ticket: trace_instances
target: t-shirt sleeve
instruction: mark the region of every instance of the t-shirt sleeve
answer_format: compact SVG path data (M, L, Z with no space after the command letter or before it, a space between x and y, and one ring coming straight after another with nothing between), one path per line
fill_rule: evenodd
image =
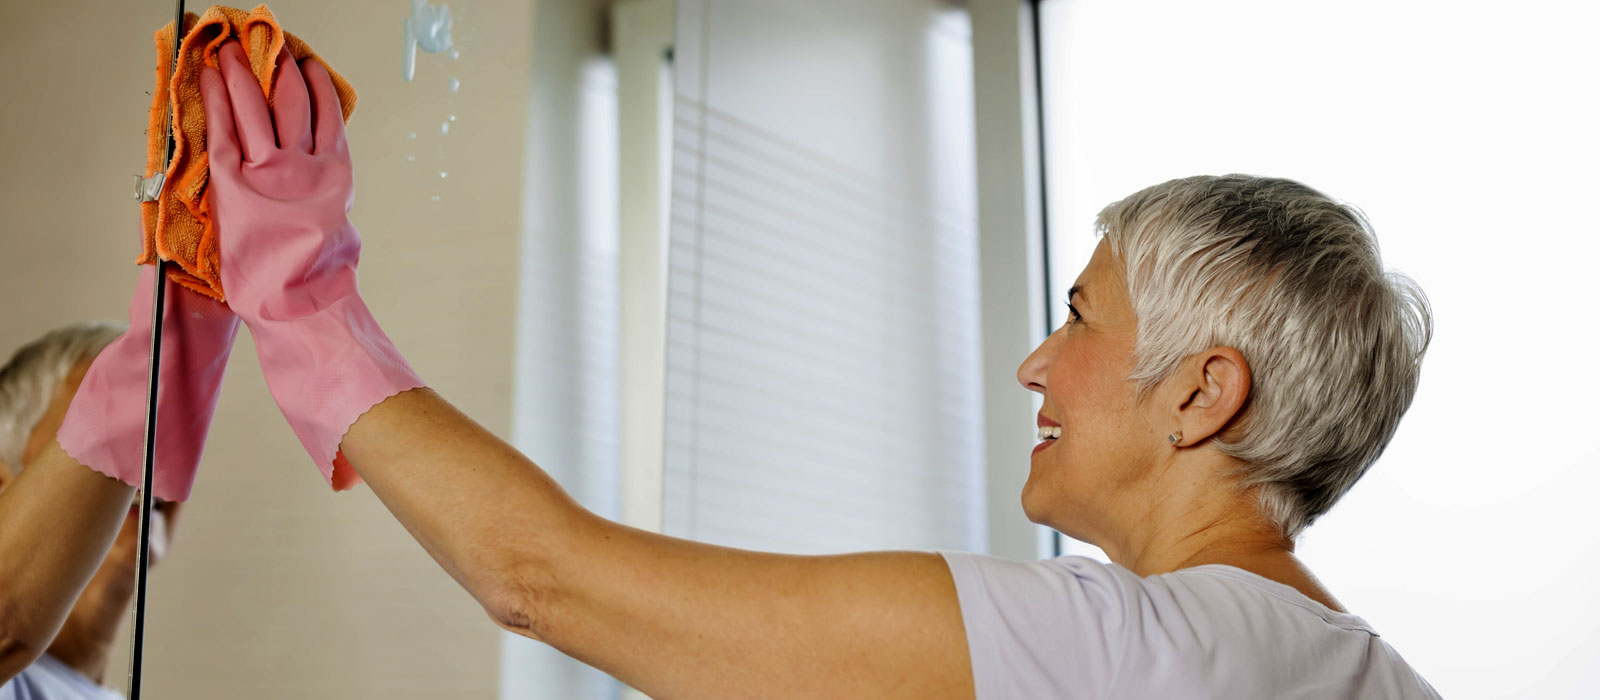
M35 700L38 696L29 690L24 674L19 674L0 686L0 700Z
M0 700L126 700L120 692L99 686L46 653L5 684L0 684Z
M1081 557L1065 557L1039 562L1021 563L974 554L941 552L950 570L956 587L970 653L977 700L1052 698L1101 698L1115 681L1126 648L1128 609L1127 583L1119 580L1118 573L1097 561Z

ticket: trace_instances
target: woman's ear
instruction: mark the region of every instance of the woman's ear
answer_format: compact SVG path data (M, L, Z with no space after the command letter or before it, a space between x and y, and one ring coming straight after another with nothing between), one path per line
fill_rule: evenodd
M1232 347L1216 346L1190 357L1175 376L1183 393L1177 408L1177 429L1181 431L1175 445L1181 447L1202 443L1222 432L1243 409L1251 390L1251 375L1249 366L1242 354Z

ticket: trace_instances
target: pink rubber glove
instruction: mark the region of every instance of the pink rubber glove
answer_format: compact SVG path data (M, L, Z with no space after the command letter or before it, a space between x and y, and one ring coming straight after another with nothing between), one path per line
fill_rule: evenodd
M239 326L239 318L222 303L185 289L163 277L166 284L152 496L169 502L188 499L219 395L225 367ZM97 355L72 401L56 439L74 460L138 488L142 485L145 427L156 267L143 265L129 308L129 329Z
M273 105L270 109L240 47L231 41L218 52L222 71L206 68L200 79L207 120L210 206L218 226L222 281L229 305L251 329L267 384L279 408L326 479L336 489L346 489L361 481L337 453L344 434L363 413L388 397L424 384L382 331L358 294L356 272L361 239L347 216L353 200L352 167L338 98L324 66L314 60L305 62L305 76L285 51L277 61Z

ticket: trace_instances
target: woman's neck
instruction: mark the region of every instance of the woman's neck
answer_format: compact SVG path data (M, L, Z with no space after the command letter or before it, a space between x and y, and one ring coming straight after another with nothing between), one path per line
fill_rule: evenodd
M1164 519L1151 517L1144 527L1134 530L1139 535L1115 550L1106 550L1111 559L1142 577L1170 572L1201 565L1285 555L1292 556L1293 543L1286 540L1252 509L1243 513L1228 512L1210 513L1192 512L1189 517Z
M1260 511L1254 491L1240 493L1230 486L1210 487L1200 483L1167 484L1155 492L1163 494L1125 510L1126 522L1121 538L1109 539L1103 547L1111 560L1142 577L1210 564L1229 565L1289 586L1334 611L1343 612L1343 607L1294 555L1294 541L1284 537Z

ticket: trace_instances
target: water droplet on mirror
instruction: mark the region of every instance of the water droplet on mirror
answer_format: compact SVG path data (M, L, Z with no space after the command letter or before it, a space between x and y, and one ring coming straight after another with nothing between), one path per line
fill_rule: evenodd
M451 77L448 82L448 86L449 90L453 93L459 91L460 86L460 82L458 78Z
M449 115L448 118L449 121L452 122L456 121L457 119L456 115Z
M441 179L447 178L448 174L444 171L440 171L439 175Z
M409 162L413 162L417 159L416 158L415 156L407 156L406 160Z
M441 135L448 135L449 131L449 121L441 123L440 131Z
M439 195L435 195L431 197L432 202L433 201L437 201L441 200Z
M460 55L460 50L452 49L449 54L449 55L452 60L459 59Z
M402 28L403 51L402 56L402 79L408 82L414 78L416 49L433 54L449 51L455 52L450 32L453 21L448 6L432 7L427 0L411 0L412 15L404 20Z
M413 140L417 138L417 136L416 132L410 132L408 138Z

